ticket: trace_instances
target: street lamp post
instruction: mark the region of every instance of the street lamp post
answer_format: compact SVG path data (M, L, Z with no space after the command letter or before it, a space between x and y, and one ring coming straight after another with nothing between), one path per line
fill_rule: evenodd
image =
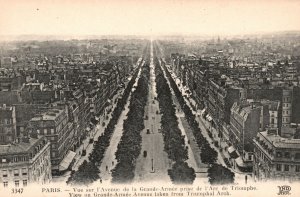
M154 172L154 167L153 158L151 159L152 165L152 172Z

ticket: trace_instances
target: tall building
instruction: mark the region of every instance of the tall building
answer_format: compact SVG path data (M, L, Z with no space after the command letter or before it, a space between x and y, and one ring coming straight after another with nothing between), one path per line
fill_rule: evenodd
M0 184L6 187L10 186L14 187L25 186L30 183L34 183L45 184L51 182L52 177L51 172L50 148L50 144L44 136L38 136L37 134L33 134L30 136L24 136L21 138L17 138L16 142L14 143L4 145L0 145Z
M291 125L290 124L292 120L292 106L293 90L291 89L285 89L283 90L282 103L282 125L283 127L287 127Z
M248 145L249 147L251 143L252 145L252 140L256 135L259 130L260 126L260 124L261 106L258 106L253 103L248 103L248 102L240 104L236 102L237 103L234 103L231 109L230 122L230 139L232 139L232 144L234 144L239 152L241 153L245 150Z
M55 174L60 171L66 170L72 161L73 158L75 157L74 152L71 151L74 137L74 131L73 124L68 121L68 114L66 109L49 109L48 111L40 115L36 116L29 121L29 128L32 132L36 132L41 135L45 135L51 143L51 157L52 170ZM65 161L64 158L68 158L68 161Z
M279 180L300 181L300 139L288 138L284 138L278 135L278 129L270 129L263 132L259 132L254 140L254 149L253 172L255 179L260 181L275 180Z
M226 86L224 80L219 83L212 79L210 79L208 85L208 100L206 104L208 113L211 115L213 124L219 132L220 137L228 141L230 141L229 133L227 133L227 130L223 130L223 125L228 124L230 124L230 120L231 108L233 106L234 102L237 102L245 98L246 98L246 91L242 88L235 86L229 86L231 85Z
M4 105L0 106L0 145L2 145L12 143L14 142L17 136L16 129L16 118L15 107L11 106L6 106L6 104L2 104Z

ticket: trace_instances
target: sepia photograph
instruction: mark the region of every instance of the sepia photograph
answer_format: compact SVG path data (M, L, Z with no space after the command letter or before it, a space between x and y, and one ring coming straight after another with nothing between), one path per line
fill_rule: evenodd
M0 0L1 9L0 14L0 197L143 197L183 197L242 196L249 197L300 196L300 0L290 0L104 0Z

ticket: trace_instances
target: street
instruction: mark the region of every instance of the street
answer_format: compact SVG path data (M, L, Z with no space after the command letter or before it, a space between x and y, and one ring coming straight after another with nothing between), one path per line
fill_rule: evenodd
M167 154L164 150L164 143L162 134L160 132L160 120L161 116L158 112L159 112L159 107L158 102L155 98L157 97L156 88L154 69L153 56L153 45L151 41L150 67L150 73L149 94L148 101L146 106L145 115L145 128L142 132L142 151L137 160L135 174L135 182L146 181L151 181L156 180L165 181L169 182L168 169L171 162L168 158ZM142 153L147 150L147 157Z

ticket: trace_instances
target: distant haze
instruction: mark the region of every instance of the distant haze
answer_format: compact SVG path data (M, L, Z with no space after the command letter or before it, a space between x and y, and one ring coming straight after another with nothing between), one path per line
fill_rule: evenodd
M26 0L0 0L1 9L0 14L0 35L34 35L107 35L111 34L116 35L148 35L171 34L204 34L225 35L259 33L263 33L277 31L300 30L300 1L294 0L263 0L259 1L225 0L214 1L190 0L122 0L112 0L108 1L94 0Z

